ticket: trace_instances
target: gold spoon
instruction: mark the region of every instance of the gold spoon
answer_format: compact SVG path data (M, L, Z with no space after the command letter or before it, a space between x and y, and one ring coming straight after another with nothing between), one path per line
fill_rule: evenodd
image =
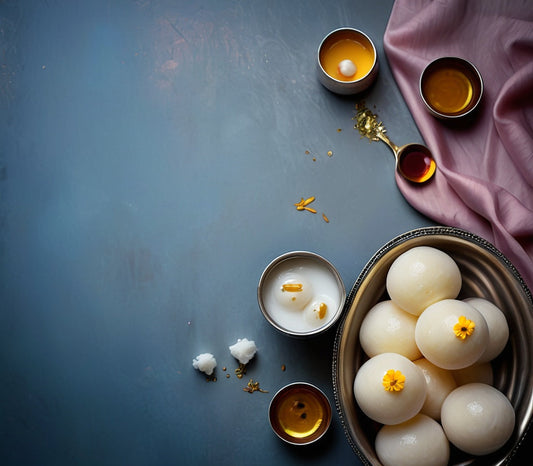
M436 170L436 164L432 155L429 149L423 145L414 143L407 144L400 147L393 143L386 134L386 130L382 122L378 121L377 116L363 105L358 107L358 111L354 128L359 130L360 134L374 141L382 141L391 149L395 157L395 168L402 177L414 183L423 183L432 178Z

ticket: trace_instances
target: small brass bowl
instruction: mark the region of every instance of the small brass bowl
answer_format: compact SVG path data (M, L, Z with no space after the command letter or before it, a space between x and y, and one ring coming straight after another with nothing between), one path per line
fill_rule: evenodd
M366 34L359 30L345 27L337 29L329 33L322 41L318 49L317 60L317 73L320 83L329 90L335 93L343 95L350 95L359 93L370 87L376 79L378 72L378 56L374 43ZM341 61L350 60L357 70L351 77L341 74Z
M451 227L428 227L411 231L395 238L381 248L369 261L357 279L347 299L342 320L338 328L334 347L333 368L333 381L336 406L350 444L364 464L381 465L375 450L375 437L381 425L369 419L358 407L354 397L354 378L360 366L367 360L359 341L359 331L365 315L375 304L386 299L386 276L391 265L398 256L415 246L430 246L442 250L453 258L459 267L462 277L462 288L458 298L482 297L492 302L504 312L509 326L509 340L504 350L492 363L494 377L493 386L506 395L513 405L516 416L515 427L511 437L503 447L490 455L475 457L451 447L450 465L479 464L503 465L508 463L522 445L522 441L532 423L533 411L533 301L531 293L517 271L507 258L491 244L474 234Z
M421 97L430 113L439 119L452 120L464 117L473 113L480 103L484 89L482 76L474 65L465 59L454 57L440 57L427 65L420 76L419 89Z
M330 425L332 417L332 411L330 403L325 394L315 386L304 382L297 382L285 386L276 393L271 401L269 408L269 421L274 432L281 440L293 445L307 445L315 442L324 436Z

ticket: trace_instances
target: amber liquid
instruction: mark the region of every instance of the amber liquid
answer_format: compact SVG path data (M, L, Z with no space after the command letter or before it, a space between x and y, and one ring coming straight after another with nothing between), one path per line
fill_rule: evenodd
M284 398L280 401L277 413L279 424L285 433L294 438L305 438L314 434L320 427L324 420L325 412L323 405L316 397L313 393L305 389L289 391Z
M439 113L451 115L459 113L466 109L471 102L473 97L473 87L471 82L465 73L458 69L446 66L442 66L433 71L424 82L422 90L427 101L430 106Z
M349 38L344 38L335 42L328 48L323 51L320 58L322 66L328 75L340 81L352 81L357 80L365 76L372 68L374 61L374 54L371 48L360 42ZM350 60L356 65L356 71L355 75L347 77L340 73L339 68L339 64L346 59Z
M416 182L423 182L429 179L435 171L436 165L433 159L428 155L420 151L414 151L408 152L402 155L399 161L399 167L404 176L410 180Z

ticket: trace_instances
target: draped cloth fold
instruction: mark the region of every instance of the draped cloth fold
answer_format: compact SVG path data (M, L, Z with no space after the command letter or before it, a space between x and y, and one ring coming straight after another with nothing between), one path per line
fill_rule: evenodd
M533 0L491 0L396 0L384 36L384 48L391 70L423 138L435 157L438 167L436 175L427 185L413 185L397 176L396 180L403 195L414 208L439 223L464 229L483 237L506 255L521 275L529 288L533 291ZM442 56L456 56L467 59L478 68L484 80L484 93L480 107L470 121L460 121L449 124L430 115L419 95L419 79L424 67L432 60Z

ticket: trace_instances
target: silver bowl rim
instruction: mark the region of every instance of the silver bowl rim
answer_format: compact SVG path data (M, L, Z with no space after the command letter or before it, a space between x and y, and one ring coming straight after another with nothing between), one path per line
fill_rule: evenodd
M336 410L347 439L352 449L357 455L364 465L370 465L369 461L353 439L348 428L346 418L342 408L341 396L339 392L338 365L339 346L343 333L349 309L362 283L377 262L389 251L395 247L411 239L430 236L448 236L462 239L481 247L491 254L507 268L520 286L531 308L533 308L533 297L531 292L519 272L507 257L491 243L483 238L469 231L455 227L441 226L433 226L414 229L397 236L382 246L371 258L366 264L358 276L345 301L345 307L342 313L342 318L338 325L333 347L332 375L333 389ZM509 460L522 445L523 441L533 424L533 417L530 417L520 438L509 455Z

